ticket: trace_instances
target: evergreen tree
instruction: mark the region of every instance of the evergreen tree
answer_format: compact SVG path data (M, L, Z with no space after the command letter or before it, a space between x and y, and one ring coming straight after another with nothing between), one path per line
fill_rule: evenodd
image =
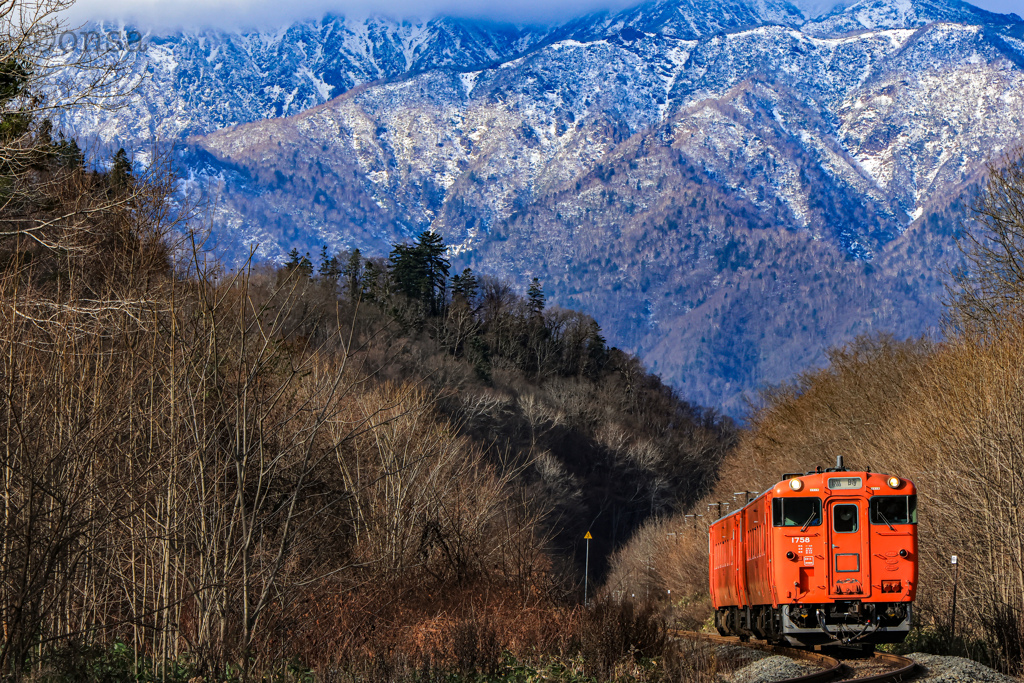
M327 246L323 244L320 259L320 265L318 271L319 277L326 282L333 283L337 283L341 272L336 255L328 256Z
M312 277L313 271L313 266L309 256L310 256L308 251L301 260L298 267L300 274L308 279Z
M352 250L341 274L345 277L348 287L348 294L351 299L356 300L362 293L362 260L359 248Z
M56 153L59 163L65 167L74 168L81 168L84 164L84 155L74 138L68 139L67 140L62 133L59 136L59 141L56 146Z
M382 271L374 261L367 260L363 269L362 282L362 288L361 292L365 293L372 301L382 301L390 292L386 289L382 290L381 285L382 281L385 281L386 272Z
M447 249L440 235L432 231L425 231L419 235L418 247L422 255L426 285L426 299L431 315L438 315L444 306L446 301L447 286L450 263L445 257Z
M26 94L29 80L29 74L25 65L19 60L15 58L10 58L0 63L0 106L8 110L0 115L0 141L11 141L18 138L28 132L32 122L32 115L23 111L19 107L9 104L9 101L19 96Z
M450 263L444 256L447 248L439 235L431 231L423 231L412 245L404 244L395 244L389 258L391 275L398 289L410 299L422 302L425 306L429 315L438 315L443 308L446 300L447 285Z
M546 300L539 278L534 277L528 290L529 307L533 317L540 317L544 311Z
M118 191L122 191L129 190L134 183L133 168L132 164L124 148L120 148L114 157L113 164L110 173L110 182L112 187Z
M453 300L457 297L459 297L468 304L472 304L476 297L479 286L478 280L470 268L465 268L461 275L456 275L452 277L452 292Z
M601 371L606 365L608 358L608 350L606 344L606 340L601 333L601 329L596 321L591 321L589 332L586 343L587 349L587 356L586 371L587 375L596 380Z
M302 257L295 247L289 253L289 260L284 266L290 271L298 271L299 275L308 278L312 277L313 267L308 252Z
M389 256L389 268L391 276L398 290L411 299L421 300L425 286L425 271L420 252L416 245L402 244L395 244Z
M15 58L9 58L0 64L0 103L5 102L24 93L29 79L28 71L25 65L19 60Z

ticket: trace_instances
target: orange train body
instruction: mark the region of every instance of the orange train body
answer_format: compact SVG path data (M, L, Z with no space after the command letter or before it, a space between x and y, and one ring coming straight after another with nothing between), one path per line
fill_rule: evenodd
M710 526L710 588L717 629L724 635L752 636L796 646L813 646L829 644L870 644L902 641L909 630L918 574L916 490L911 481L876 473L845 471L840 465L838 469L789 476L738 510Z

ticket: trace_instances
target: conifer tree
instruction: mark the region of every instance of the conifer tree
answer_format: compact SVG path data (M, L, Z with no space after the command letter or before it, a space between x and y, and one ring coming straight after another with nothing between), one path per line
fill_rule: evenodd
M357 248L352 250L341 274L345 277L348 287L348 294L351 299L356 300L362 293L362 272L363 268L360 250Z
M426 281L426 297L431 315L438 315L444 306L446 298L448 275L450 268L450 262L444 257L447 249L440 235L432 231L425 231L419 235L418 247L422 256Z
M592 379L596 379L607 362L608 358L608 350L606 344L606 340L601 333L601 328L595 320L591 322L586 344L587 348L587 358L586 369L587 373Z
M387 282L387 271L380 268L373 261L367 260L364 265L361 281L361 293L365 294L371 301L380 301L389 294L389 289L382 290L380 286L382 280Z
M130 188L133 181L133 166L124 148L120 148L114 157L113 163L110 174L111 184L115 189L122 190Z
M446 299L448 274L450 269L450 263L444 256L447 248L438 234L428 230L421 233L414 244L395 244L389 258L391 275L398 289L409 298L423 303L429 315L434 316L438 315L444 307Z
M461 275L456 275L452 277L452 292L453 298L459 297L468 304L472 304L477 294L479 286L478 280L470 268L465 268Z
M67 139L61 133L59 137L59 141L57 145L57 155L60 162L63 166L70 168L78 168L84 166L84 155L75 138Z
M0 141L11 142L25 134L30 128L32 121L32 117L24 112L18 105L16 99L25 94L28 87L29 75L25 65L19 60L11 58L0 62L0 112Z
M320 265L318 271L319 277L326 282L333 283L337 283L341 270L339 266L337 257L328 255L327 245L323 245L320 258Z
M538 278L533 278L528 291L529 308L533 317L537 317L541 316L544 310L546 301L542 286Z
M304 256L300 261L298 269L301 275L307 278L311 278L313 273L313 268L312 263L309 257L309 251Z
M299 275L309 278L312 276L313 268L308 252L302 257L297 249L293 248L289 254L289 260L284 266L290 271L298 271Z
M402 244L395 244L389 256L389 268L391 276L398 290L411 299L418 300L422 297L425 284L425 277L423 265L420 253L416 245Z

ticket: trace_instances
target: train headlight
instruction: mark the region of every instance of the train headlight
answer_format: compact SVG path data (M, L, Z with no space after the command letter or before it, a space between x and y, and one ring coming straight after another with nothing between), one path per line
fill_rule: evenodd
M803 487L803 483L801 479L794 478L789 481L790 488L794 491L800 491Z
M901 485L901 481L897 476L893 476L888 478L887 482L890 488L894 489L898 489Z

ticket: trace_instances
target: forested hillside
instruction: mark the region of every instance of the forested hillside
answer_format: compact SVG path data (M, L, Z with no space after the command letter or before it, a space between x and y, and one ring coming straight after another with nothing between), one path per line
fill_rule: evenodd
M744 492L761 492L775 483L783 473L812 471L816 466L829 467L841 454L849 468L893 473L913 480L918 487L920 571L916 629L907 647L971 656L1018 675L1024 668L1024 581L1020 527L1022 480L1020 445L1024 439L1024 373L1024 273L1020 266L1024 250L1024 159L1019 152L1008 164L992 169L974 210L972 229L961 237L965 268L956 272L947 298L945 340L899 339L883 334L862 337L830 352L828 368L806 372L763 395L764 406L753 414L736 447L723 464L721 479L713 492L688 512L701 518L678 515L648 524L614 560L608 590L647 589L659 596L671 589L686 617L700 623L710 614L707 598L707 522L742 505ZM971 606L958 612L956 632L952 632L952 554L960 558L959 604Z
M597 323L584 314L547 306L541 281L533 280L524 299L509 284L450 269L444 244L432 231L391 247L389 258L365 259L358 253L293 255L285 266L222 267L205 249L199 208L171 201L176 179L165 158L137 168L122 149L111 159L86 159L74 141L54 133L49 117L55 105L34 95L39 65L28 51L1 58L0 123L0 381L0 502L4 514L0 532L0 672L15 681L29 675L55 680L307 679L310 675L389 680L422 671L492 671L510 657L587 656L586 670L596 675L640 657L638 636L602 646L587 624L635 624L662 649L665 641L650 613L584 613L576 607L581 591L582 535L592 530L591 580L603 574L606 556L648 518L687 507L708 489L735 434L729 422L684 401L628 354L607 346ZM57 6L44 7L29 32L53 19ZM33 38L7 23L11 46Z
M579 541L588 529L602 538L591 565L601 575L605 555L623 542L644 519L686 506L709 488L735 432L730 420L682 400L634 357L607 346L598 322L582 313L547 306L542 284L533 278L523 298L508 283L475 275L470 268L452 276L443 242L437 234L425 231L412 242L395 244L388 259L364 259L358 251L314 257L293 251L283 270L271 266L255 275L262 286L289 277L306 318L285 333L308 341L337 330L363 341L362 353L374 359L364 370L375 381L413 382L430 390L436 410L481 446L492 461L530 485L529 497L550 523L552 550L572 563L581 561Z

